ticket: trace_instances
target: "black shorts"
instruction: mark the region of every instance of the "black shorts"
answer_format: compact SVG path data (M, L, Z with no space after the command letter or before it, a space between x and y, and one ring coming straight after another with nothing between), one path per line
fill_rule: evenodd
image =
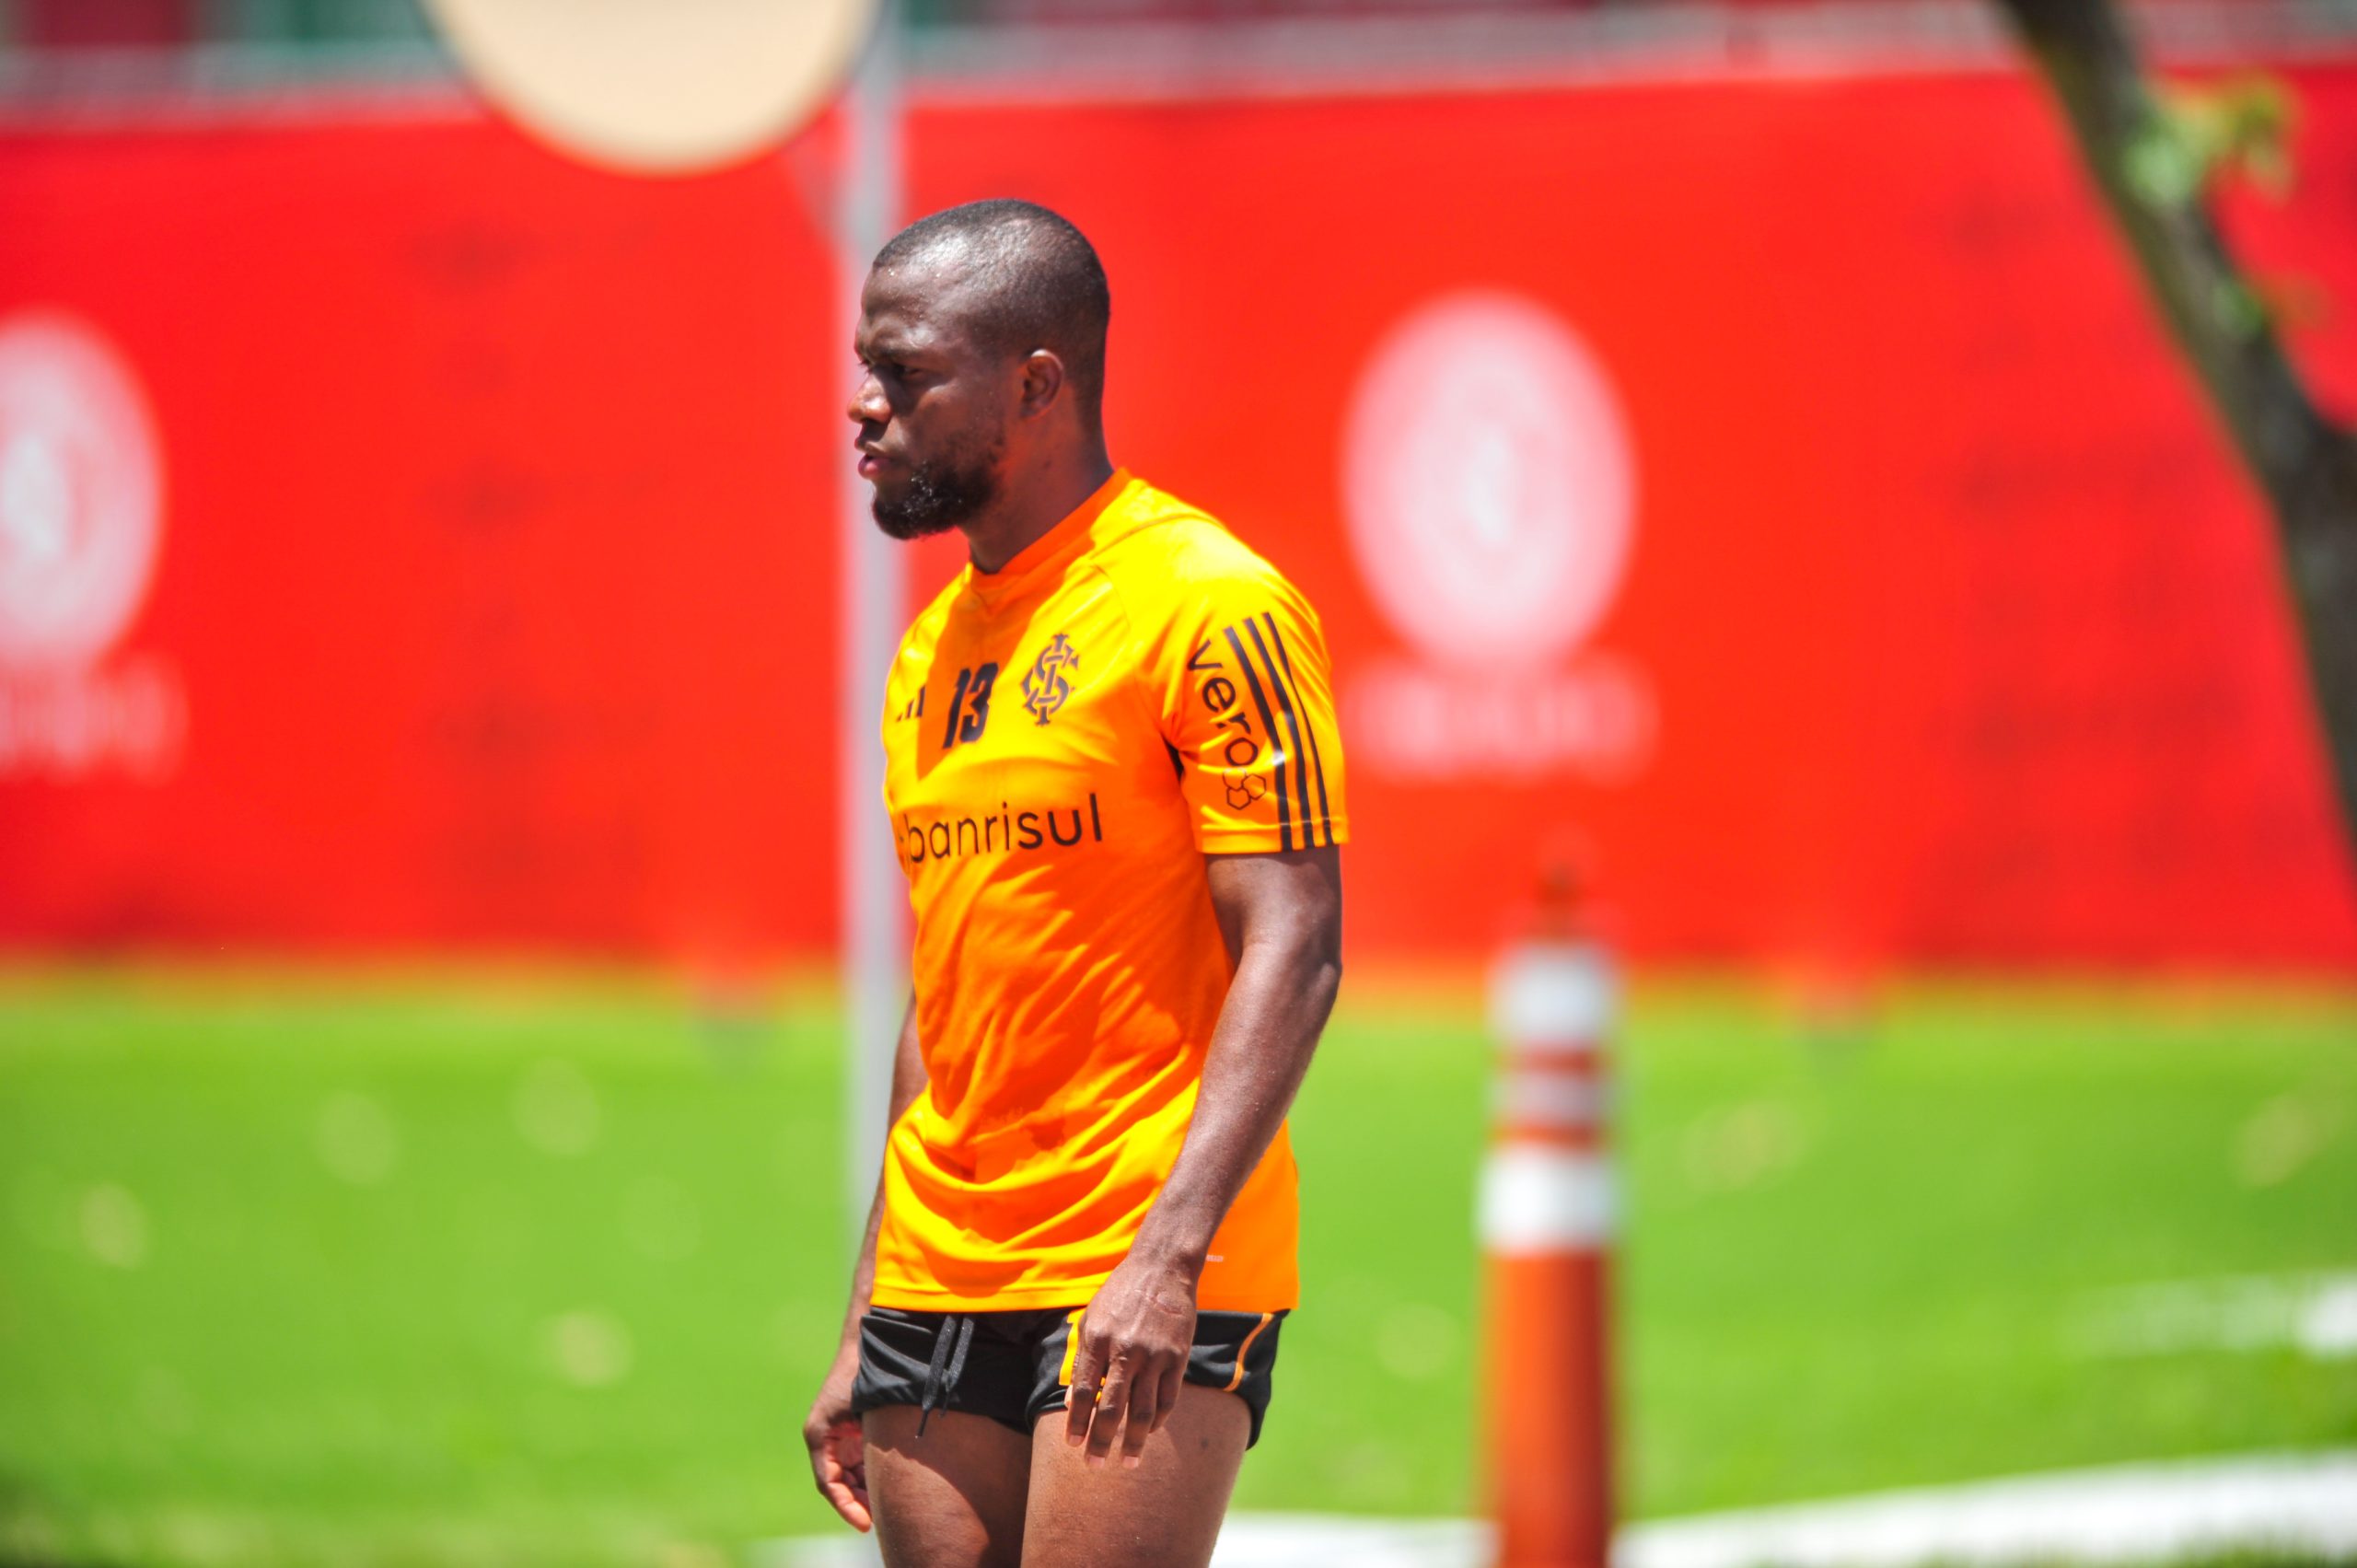
M861 1319L859 1368L851 1398L854 1414L894 1404L955 1411L988 1417L1028 1436L1041 1415L1066 1408L1072 1369L1073 1332L1082 1307L953 1314L873 1307ZM1286 1312L1200 1311L1184 1381L1238 1394L1249 1411L1249 1446L1258 1441L1269 1401L1279 1332Z

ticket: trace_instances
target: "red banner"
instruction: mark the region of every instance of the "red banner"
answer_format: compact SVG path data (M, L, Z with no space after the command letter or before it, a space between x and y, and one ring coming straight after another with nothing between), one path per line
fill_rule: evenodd
M73 321L145 387L164 494L146 603L98 664L11 670L0 736L6 859L0 925L20 942L819 947L833 934L833 388L828 257L780 166L680 184L631 182L570 168L496 126L462 124L14 136L0 145L0 206L17 215L0 268L0 336L31 311ZM75 715L131 670L149 670L174 693L168 742L118 746ZM36 453L50 437L24 417L0 437Z
M1198 103L920 105L908 130L912 209L1016 193L1063 209L1098 243L1116 291L1109 424L1123 462L1223 516L1303 585L1326 618L1353 761L1352 944L1366 955L1485 950L1561 825L1585 833L1631 942L1643 954L1859 966L1905 959L2344 966L2357 959L2357 911L2268 530L2029 83L1979 75ZM15 943L575 947L751 957L823 948L836 929L834 502L849 358L825 248L792 170L824 171L817 140L784 160L691 182L641 183L573 168L491 123L339 124L319 121L194 130L17 131L0 145L0 935ZM2235 218L2263 262L2357 300L2357 70L2306 65L2300 193ZM2298 339L2323 388L2357 398L2357 338L2338 316Z

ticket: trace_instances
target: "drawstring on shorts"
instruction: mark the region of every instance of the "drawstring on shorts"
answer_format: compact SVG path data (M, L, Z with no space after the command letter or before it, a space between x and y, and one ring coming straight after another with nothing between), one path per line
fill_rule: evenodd
M977 1321L971 1314L945 1315L936 1330L935 1345L921 1393L918 1436L923 1437L931 1413L951 1397L962 1375Z

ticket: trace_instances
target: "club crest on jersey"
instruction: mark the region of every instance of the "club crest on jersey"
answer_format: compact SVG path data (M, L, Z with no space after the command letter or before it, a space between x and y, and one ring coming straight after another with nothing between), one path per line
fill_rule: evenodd
M1064 633L1057 633L1022 679L1023 704L1039 726L1046 726L1072 694L1065 672L1078 668L1077 656Z

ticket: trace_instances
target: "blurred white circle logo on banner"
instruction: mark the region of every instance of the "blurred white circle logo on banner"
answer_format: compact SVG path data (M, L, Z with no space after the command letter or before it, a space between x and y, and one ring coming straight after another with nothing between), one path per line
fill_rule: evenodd
M786 139L833 93L875 20L877 0L427 0L427 8L473 80L501 109L533 134L579 159L615 170L644 175L696 173L742 159Z
M1379 343L1361 377L1344 430L1344 495L1351 537L1362 574L1393 626L1436 664L1492 670L1545 668L1579 643L1608 610L1624 575L1633 528L1635 481L1631 438L1611 386L1594 354L1556 314L1533 300L1503 292L1471 291L1440 296L1407 316Z
M0 668L34 673L71 671L93 663L113 645L139 609L153 575L160 532L161 478L157 442L143 395L128 366L94 330L60 313L43 312L0 320Z

